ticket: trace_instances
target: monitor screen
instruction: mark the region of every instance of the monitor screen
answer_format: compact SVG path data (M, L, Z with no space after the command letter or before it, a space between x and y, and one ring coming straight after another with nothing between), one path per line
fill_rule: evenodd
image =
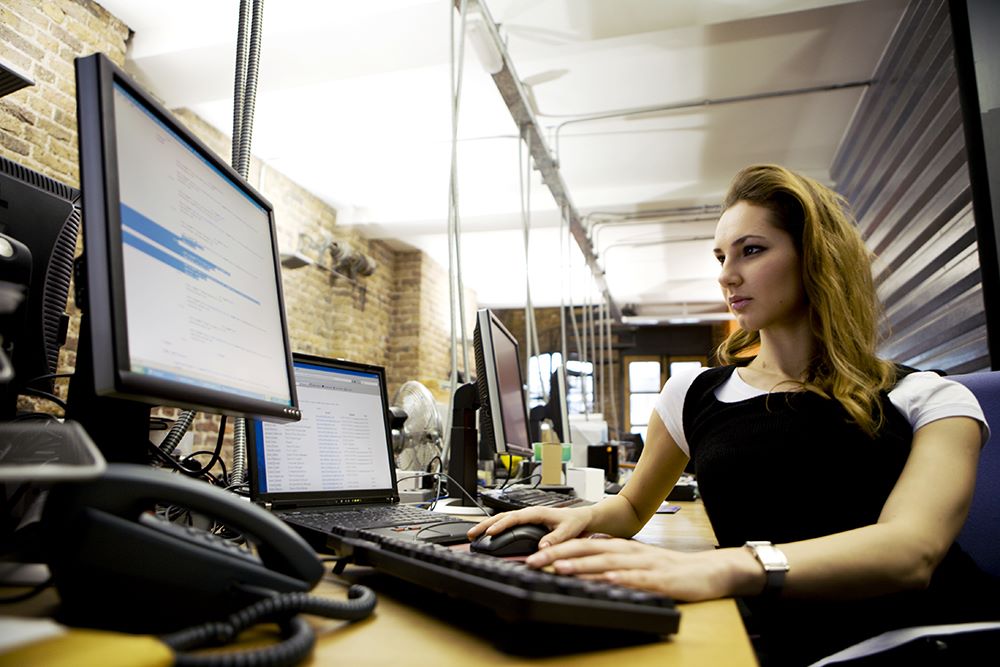
M478 311L474 337L477 377L480 399L480 438L486 450L492 446L494 451L530 456L532 452L528 426L526 401L517 341L492 312L487 309Z
M254 500L273 502L294 498L297 502L314 498L329 502L340 498L346 501L364 497L390 498L395 487L393 458L388 421L388 402L385 387L384 371L381 367L297 354L294 358L297 392L302 412L301 422L287 424L265 423L255 419L248 429L249 442L248 451Z
M87 297L84 309L86 331L81 333L81 348L92 368L94 393L99 396L276 420L299 418L285 317L272 205L101 53L76 60L81 185L84 217L84 251Z

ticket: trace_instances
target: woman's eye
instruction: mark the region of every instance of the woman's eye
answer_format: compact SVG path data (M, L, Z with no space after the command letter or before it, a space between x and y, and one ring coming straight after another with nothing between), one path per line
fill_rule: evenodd
M758 246L748 245L749 246L744 246L743 250L743 254L746 256L758 254L764 250L762 247Z
M724 256L720 255L716 255L715 257L718 262L720 265L724 264L725 258Z

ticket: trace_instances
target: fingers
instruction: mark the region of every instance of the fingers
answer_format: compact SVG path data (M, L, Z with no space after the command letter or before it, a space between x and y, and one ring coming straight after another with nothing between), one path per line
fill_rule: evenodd
M552 517L548 516L546 511L541 508L528 508L516 511L501 513L488 518L469 529L467 535L469 539L474 539L482 534L495 535L519 524L543 524L550 527L556 522Z
M501 515L494 515L496 516L489 517L478 523L472 527L467 531L467 535L468 539L473 540L481 534L485 532L488 528L498 521Z
M554 563L557 572L563 573L598 572L615 569L608 557L613 555L618 557L633 552L635 543L627 540L615 539L573 539L560 543L554 543L548 547L543 547L525 561L529 567L540 568Z

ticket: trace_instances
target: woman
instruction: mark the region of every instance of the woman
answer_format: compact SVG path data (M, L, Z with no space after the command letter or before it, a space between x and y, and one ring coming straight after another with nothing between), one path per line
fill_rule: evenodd
M550 566L561 573L590 576L691 601L733 596L749 598L748 626L760 634L759 653L765 662L801 664L888 628L981 617L983 609L941 609L978 576L972 564L953 544L969 509L980 447L987 433L984 416L970 391L933 373L916 373L875 356L879 309L870 270L870 255L838 195L816 182L777 166L761 165L741 170L730 189L714 236L720 286L739 327L718 349L724 366L680 375L667 381L649 423L646 446L631 478L620 493L593 506L563 510L532 508L488 518L468 534L499 533L517 523L543 523L552 529L526 563L535 568ZM571 539L591 533L630 538L649 520L690 460L694 461L700 492L721 548L710 552L679 553L626 540Z

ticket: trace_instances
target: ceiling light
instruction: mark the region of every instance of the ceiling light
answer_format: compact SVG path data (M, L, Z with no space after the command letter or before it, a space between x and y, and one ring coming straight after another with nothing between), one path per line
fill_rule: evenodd
M466 14L466 24L465 33L467 41L481 65L490 75L498 74L503 68L504 64L503 56L491 30L486 24L486 20L477 9L470 8Z

